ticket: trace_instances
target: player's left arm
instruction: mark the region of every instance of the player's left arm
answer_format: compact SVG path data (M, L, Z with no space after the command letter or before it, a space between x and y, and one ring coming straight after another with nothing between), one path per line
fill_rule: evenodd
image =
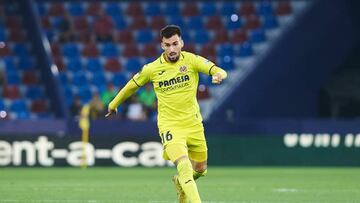
M194 66L198 68L197 69L198 71L208 75L211 75L212 77L212 83L216 84L220 84L227 76L227 72L221 68L215 65L214 63L207 59L201 56L196 55L194 58L193 63L194 61Z

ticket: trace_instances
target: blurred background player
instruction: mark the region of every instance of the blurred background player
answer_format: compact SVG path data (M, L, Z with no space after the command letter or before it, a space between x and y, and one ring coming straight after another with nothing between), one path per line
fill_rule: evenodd
M170 160L176 165L178 173L173 178L177 190L179 202L186 202L199 203L201 201L196 184L194 180L206 174L207 170L207 148L200 110L196 97L199 77L198 72L204 73L212 76L212 83L219 84L227 77L227 73L210 61L202 57L182 50L184 43L181 37L181 31L179 27L174 25L168 25L160 31L161 41L161 46L164 51L162 55L154 61L146 65L130 80L109 105L107 117L116 113L117 106L119 105L138 90L138 88L150 82L152 83L158 100L158 124L159 132L163 146L163 156L165 160Z

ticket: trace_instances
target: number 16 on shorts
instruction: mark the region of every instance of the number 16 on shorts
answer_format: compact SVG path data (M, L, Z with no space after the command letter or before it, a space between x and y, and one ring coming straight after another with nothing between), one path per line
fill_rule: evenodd
M162 133L161 134L161 141L163 144L168 141L172 140L173 137L171 133L169 132L171 131L167 131L166 134Z

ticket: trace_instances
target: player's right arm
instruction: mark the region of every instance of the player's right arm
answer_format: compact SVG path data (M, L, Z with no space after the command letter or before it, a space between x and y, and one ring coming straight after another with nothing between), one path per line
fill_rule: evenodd
M149 76L150 74L148 68L147 69L145 65L141 71L140 71L136 74L134 76L120 91L116 96L109 104L108 109L108 113L104 116L107 117L111 115L116 114L117 110L117 107L122 103L129 97L135 93L138 89L140 87L147 83L149 80Z
M135 93L138 90L139 86L138 87L132 78L119 92L113 100L109 103L108 108L108 113L104 116L107 117L111 115L116 114L117 110L117 107L122 103L129 97Z

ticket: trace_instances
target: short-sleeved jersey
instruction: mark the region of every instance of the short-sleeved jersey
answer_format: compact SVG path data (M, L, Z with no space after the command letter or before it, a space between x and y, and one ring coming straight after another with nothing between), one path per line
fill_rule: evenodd
M143 66L142 70L133 77L134 82L139 86L143 86L148 82L152 82L158 101L158 125L160 132L166 130L188 128L201 124L202 120L199 107L196 96L197 92L199 77L198 73L201 72L210 75L211 68L215 66L214 63L200 56L188 52L182 51L178 61L174 63L168 62L165 59L163 54L156 60Z

